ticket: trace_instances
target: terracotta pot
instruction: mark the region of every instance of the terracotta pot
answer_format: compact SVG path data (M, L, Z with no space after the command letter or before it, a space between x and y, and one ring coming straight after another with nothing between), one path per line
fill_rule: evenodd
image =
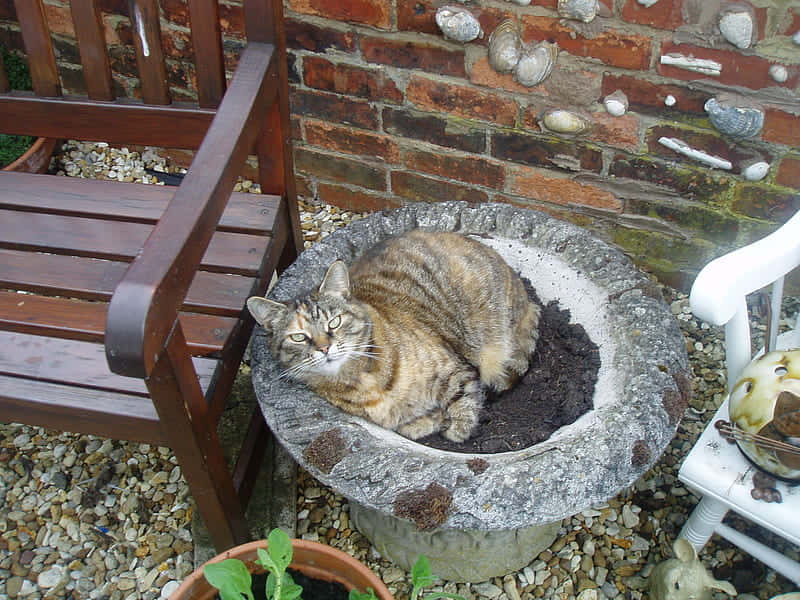
M23 155L2 169L9 171L19 171L31 173L42 173L46 172L49 166L52 155L55 150L58 140L54 138L48 138L38 137Z
M349 590L355 588L362 592L371 587L380 600L393 600L393 596L379 578L365 565L342 551L320 543L294 539L292 540L293 558L290 568L301 572L311 578L327 581L334 581L343 585ZM201 567L190 574L173 593L168 600L212 600L218 591L206 581ZM251 573L263 572L262 568L254 564L257 557L257 548L267 548L267 540L260 540L234 547L207 562L214 563L230 558L237 558L246 564Z

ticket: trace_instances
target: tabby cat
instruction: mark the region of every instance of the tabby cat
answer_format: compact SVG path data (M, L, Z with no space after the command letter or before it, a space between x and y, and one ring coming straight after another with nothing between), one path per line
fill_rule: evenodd
M453 233L416 230L378 243L348 269L342 261L333 262L318 290L287 304L252 296L246 304L255 318L271 335L268 347L284 369L283 374L303 382L338 408L415 439L439 431L450 440L461 443L475 432L484 398L484 385L499 391L509 388L526 370L538 337L539 307L529 299L522 282L498 253L472 238Z

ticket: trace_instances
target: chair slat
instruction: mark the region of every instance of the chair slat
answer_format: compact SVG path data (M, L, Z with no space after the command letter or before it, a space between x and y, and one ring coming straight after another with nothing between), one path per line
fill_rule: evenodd
M225 89L225 73L218 5L217 0L188 0L189 9L198 92L198 99L200 107L215 108L219 105Z
M91 258L0 249L0 286L14 290L88 300L108 301L129 265L124 262L101 260ZM254 284L254 278L238 275L200 271L193 280L182 310L222 316L237 317L241 312L243 300L249 296Z
M94 0L72 0L70 5L73 21L78 42L84 80L89 99L109 101L114 98L111 72L100 13Z
M101 258L111 260L132 260L139 252L154 227L146 224L102 220L78 217L0 210L0 248L18 249ZM238 233L219 232L214 235L202 261L204 268L215 271L246 275L255 275L260 265L260 258L268 245L268 238Z
M171 102L168 86L161 39L159 8L157 0L129 0L129 14L137 60L142 97L147 104L165 105Z
M0 290L0 325L5 331L78 340L102 344L104 337L107 303L89 302L59 297L47 297L31 294L22 294ZM178 317L186 333L190 354L197 356L206 356L221 352L237 321L233 318L183 312Z
M115 220L122 220L153 223L159 219L175 191L175 187L138 184L121 184L117 182L30 174L26 173L0 173L0 208L74 216L84 216ZM233 193L220 220L218 230L255 234L271 233L280 200L279 196L267 196L256 194Z
M51 37L47 25L41 0L15 0L14 2L24 43L34 91L37 95L54 97L61 95L61 89Z
M4 93L10 91L10 86L6 72L3 57L0 51L0 93Z

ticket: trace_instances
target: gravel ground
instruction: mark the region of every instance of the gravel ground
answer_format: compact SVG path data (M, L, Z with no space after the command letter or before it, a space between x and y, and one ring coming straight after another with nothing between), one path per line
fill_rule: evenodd
M90 436L61 433L23 425L0 424L0 598L144 599L165 598L193 568L192 500L180 470L169 449ZM694 375L695 395L672 443L654 467L629 488L608 502L564 521L557 541L520 572L482 583L469 585L444 582L437 589L479 600L510 600L544 598L591 600L646 598L646 579L655 564L671 555L671 544L697 500L677 479L679 463L723 399L725 384L721 330L698 321L691 314L686 296L666 287L663 292L684 333ZM298 483L297 534L303 538L326 542L361 559L380 575L399 600L409 597L410 575L377 556L366 539L350 526L348 502L301 470ZM57 158L57 168L66 175L156 183L155 172L176 172L152 149L141 154L99 145L69 143ZM790 582L716 536L700 556L716 577L732 581L745 600L794 590ZM302 223L307 245L360 216L314 202L302 204ZM798 560L798 549L784 542L781 550ZM733 517L732 525L752 531L753 526ZM755 535L783 542L760 529ZM240 189L258 189L249 182L241 182Z

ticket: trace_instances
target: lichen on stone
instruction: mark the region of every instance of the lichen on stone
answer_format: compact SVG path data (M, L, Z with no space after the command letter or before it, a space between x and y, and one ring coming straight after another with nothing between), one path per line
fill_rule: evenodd
M446 520L452 506L452 493L438 483L432 482L424 489L417 489L404 492L398 495L394 503L394 512L395 516L412 520L420 531L428 531L434 529Z
M488 469L489 465L488 461L484 459L480 458L473 458L467 461L467 466L474 474L478 475L482 473Z
M303 455L305 460L327 474L346 456L352 452L338 427L321 432L305 449Z
M648 464L651 458L651 452L647 443L645 440L638 440L632 445L631 461L631 465L636 468L640 468Z

